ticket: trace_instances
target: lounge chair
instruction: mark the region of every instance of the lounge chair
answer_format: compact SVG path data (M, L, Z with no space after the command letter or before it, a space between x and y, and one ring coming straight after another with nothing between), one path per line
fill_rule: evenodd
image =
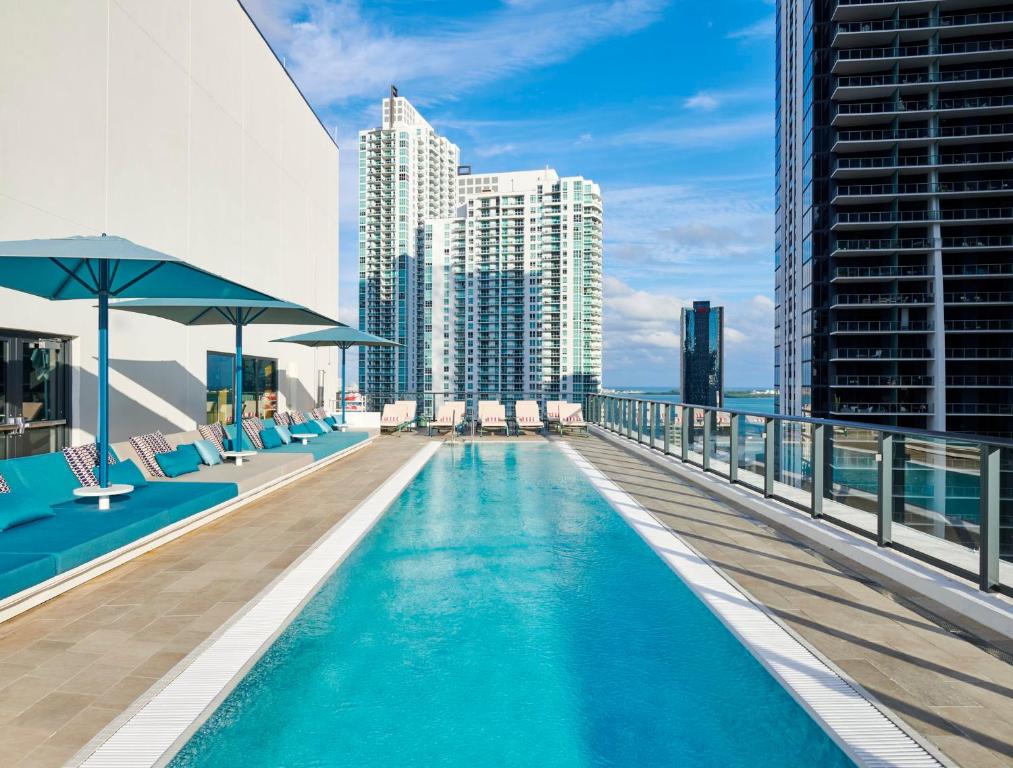
M460 401L449 401L440 406L435 419L428 423L430 437L435 429L438 434L441 430L449 432L463 424L466 412L466 407L464 402Z
M396 403L384 405L383 411L381 417L381 433L388 432L400 432L406 422L407 412L402 401Z
M509 431L508 424L505 417L505 407L497 401L480 400L478 406L478 431L481 436L487 432L502 431L504 435L509 435Z
M564 403L561 401L547 401L546 408L546 419L550 425L558 422L559 420L560 406Z
M564 435L566 430L576 431L581 430L588 435L588 426L582 414L582 408L580 404L564 403L560 404L560 415L558 426L560 435Z
M538 405L536 401L517 401L515 405L516 419L517 428L518 432L523 431L533 431L544 432L545 425L540 418Z
M405 420L402 430L413 431L416 426L416 421L417 403L414 399L410 401L398 401L397 405L401 406Z

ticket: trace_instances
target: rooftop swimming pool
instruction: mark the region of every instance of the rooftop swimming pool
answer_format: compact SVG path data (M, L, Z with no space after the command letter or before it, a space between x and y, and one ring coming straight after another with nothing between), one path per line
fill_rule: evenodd
M553 445L469 444L441 447L381 519L171 762L177 768L196 766L515 766L852 766L837 745L614 509L560 449Z

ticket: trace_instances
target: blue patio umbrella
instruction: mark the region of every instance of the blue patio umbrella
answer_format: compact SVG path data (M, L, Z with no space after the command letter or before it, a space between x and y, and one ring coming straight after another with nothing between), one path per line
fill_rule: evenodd
M108 418L108 311L110 298L130 297L169 298L183 295L220 299L271 300L272 297L206 271L164 253L138 245L124 238L104 235L16 241L0 241L0 286L28 293L52 300L98 299L98 427L97 431L98 477L101 487L108 487L108 461L109 441Z
M142 299L118 301L109 306L113 309L159 317L188 326L230 325L235 327L236 348L233 379L237 450L242 451L244 438L241 426L243 385L242 352L244 327L253 324L298 325L334 325L338 322L298 304L275 300L209 299L190 298L171 299Z
M345 413L346 378L345 371L345 358L347 348L361 346L386 347L403 346L397 343L350 327L346 325L340 325L332 328L282 338L273 341L295 343L311 347L339 347L341 351L341 376L342 382L341 415L342 424L346 424Z

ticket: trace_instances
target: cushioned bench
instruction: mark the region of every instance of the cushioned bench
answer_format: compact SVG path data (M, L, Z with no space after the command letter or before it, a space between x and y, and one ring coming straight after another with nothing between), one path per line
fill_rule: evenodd
M367 432L348 432L332 432L315 436L305 445L297 441L269 449L256 449L259 454L275 455L280 454L309 454L314 462L321 460L366 440L369 436ZM228 436L231 440L235 439L235 425L227 425L225 429ZM274 427L274 423L269 420L263 420L265 428ZM248 437L244 435L245 447L251 448ZM294 432L299 432L299 424L289 429Z
M0 532L0 599L109 553L169 525L235 497L239 493L235 483L184 483L152 482L127 495L112 498L109 511L99 511L94 500L75 499L71 493L79 484L60 452L0 462L0 471L11 487L11 498L22 504L29 502L52 512L53 516L16 526Z

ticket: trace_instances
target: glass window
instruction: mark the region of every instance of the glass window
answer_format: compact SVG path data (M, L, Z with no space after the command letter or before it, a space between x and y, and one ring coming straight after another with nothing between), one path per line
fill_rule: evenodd
M277 408L277 394L278 372L277 359L243 355L243 416L269 418L273 416ZM207 423L219 422L231 423L233 416L233 371L235 355L230 353L207 352Z

